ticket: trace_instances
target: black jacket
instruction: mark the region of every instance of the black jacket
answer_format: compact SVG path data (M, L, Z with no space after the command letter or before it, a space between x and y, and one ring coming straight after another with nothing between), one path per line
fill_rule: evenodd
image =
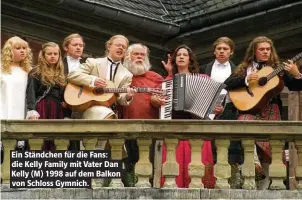
M36 110L36 104L42 99L48 96L53 88L54 87L44 85L38 78L32 76L33 72L33 69L28 75L28 79L26 93L27 110ZM60 88L58 96L56 98L60 100L61 103L63 100L64 89L65 88L57 86Z
M64 69L64 73L66 78L67 78L69 71L67 59L67 57L64 57L63 59ZM69 118L71 117L72 111L70 108L63 108L63 113L64 117L68 117ZM84 64L87 58L82 58L81 60L80 58L80 63L82 64L83 62Z

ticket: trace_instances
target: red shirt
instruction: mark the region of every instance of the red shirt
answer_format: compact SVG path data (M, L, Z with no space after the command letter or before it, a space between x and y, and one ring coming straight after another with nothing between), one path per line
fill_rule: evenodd
M152 94L148 93L136 93L133 98L132 103L128 106L123 106L123 119L159 119L159 108L157 108L153 107L150 101ZM133 76L132 80L131 87L142 88L161 88L161 84L164 80L162 76L156 73L156 72L149 71L144 74L145 75L137 76Z

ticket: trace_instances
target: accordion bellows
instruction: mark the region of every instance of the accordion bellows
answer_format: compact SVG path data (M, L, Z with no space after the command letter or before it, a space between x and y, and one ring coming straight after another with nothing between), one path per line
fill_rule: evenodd
M185 74L179 73L174 76L173 81L173 109L177 111L185 111L190 113L194 115L199 118L207 119L209 115L213 110L217 104L218 99L221 92L227 86L224 84L216 81L207 76L198 74Z

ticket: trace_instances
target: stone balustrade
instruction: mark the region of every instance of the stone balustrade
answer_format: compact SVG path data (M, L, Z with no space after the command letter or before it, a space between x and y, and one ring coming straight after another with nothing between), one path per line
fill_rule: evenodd
M44 139L54 139L57 150L67 150L70 139L77 140L82 140L86 150L95 150L98 140L106 140L110 143L112 159L122 159L122 151L125 139L137 139L139 148L139 160L135 167L135 172L138 177L138 181L134 187L151 187L149 179L152 175L152 165L148 158L152 139L164 140L167 152L166 160L162 167L162 174L165 178L164 188L177 188L175 178L178 174L178 164L176 161L176 148L179 140L187 139L190 143L191 149L191 162L189 165L189 175L191 178L190 188L204 188L201 179L204 174L205 167L201 161L201 150L204 140L215 140L217 148L217 162L214 168L214 174L217 179L216 184L216 189L230 189L228 181L231 175L231 167L228 162L228 148L231 140L241 140L244 150L244 163L242 166L242 175L244 180L243 189L256 190L255 177L254 152L254 144L255 140L264 140L270 142L272 151L272 162L269 168L269 175L272 180L271 189L275 189L282 190L286 188L283 182L286 176L286 167L282 161L282 151L285 141L295 142L298 153L299 162L296 171L297 189L302 190L302 122L296 122L284 121L280 122L246 121L211 121L189 120L174 120L170 121L158 120L2 120L1 124L2 140L4 148L4 158L1 170L3 184L9 184L10 178L10 150L14 149L17 139L28 139L30 144L31 150L40 150ZM120 179L112 179L108 187L116 188L125 187ZM93 182L93 187L98 187L97 182Z

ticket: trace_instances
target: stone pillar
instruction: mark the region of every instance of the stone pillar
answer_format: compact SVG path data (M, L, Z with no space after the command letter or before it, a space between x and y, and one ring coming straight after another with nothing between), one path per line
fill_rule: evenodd
M165 139L166 151L166 160L164 164L163 163L163 168L162 173L165 178L165 182L163 186L163 187L168 188L177 188L175 177L179 175L179 165L176 160L176 148L178 143L178 139Z
M298 155L298 164L295 169L297 184L296 189L301 190L302 190L302 140L297 140L299 141L295 141L295 143Z
M29 142L30 150L41 150L42 146L44 142L44 140L42 139L29 139Z
M244 180L243 189L255 190L256 189L255 176L255 163L254 159L255 141L253 140L242 140L242 144L244 151L244 163L242 166L242 175Z
M3 138L2 143L4 150L4 156L3 163L1 165L1 169L2 183L5 184L10 184L10 151L15 149L16 141L15 139L4 139Z
M139 148L139 161L136 163L135 168L135 172L138 176L138 182L134 185L137 187L151 187L151 185L149 181L149 179L152 175L152 165L149 160L149 148L152 143L152 139L137 139L137 143Z
M109 139L109 142L111 146L111 158L114 160L122 160L123 155L124 141L126 140L122 139ZM113 188L120 187L124 187L124 183L123 185L121 178L119 179L112 179L110 185L109 183L109 187L115 187Z
M276 140L270 140L270 144L272 149L272 162L270 166L269 167L269 175L272 181L272 183L270 187L270 189L280 190L282 189L286 189L286 187L283 183L284 178L285 180L286 174L286 167L283 162L282 158L282 154L284 145L284 141Z
M56 150L67 150L69 145L69 140L67 139L55 139L54 141L56 146Z
M95 138L91 138L93 139L83 139L83 144L86 150L95 150L96 148L97 140L99 139Z
M191 161L188 168L189 172L189 176L191 177L191 181L189 187L190 188L204 188L204 186L201 180L204 175L205 166L204 165L202 162L202 150L203 140L201 139L190 139L191 153Z
M228 148L230 144L230 140L215 140L216 145L217 149L217 162L214 169L214 175L216 178L217 179L215 188L222 189L229 189L230 187L228 180L231 176L231 167L228 162Z
M95 149L97 142L98 139L97 138L94 138L90 139L83 139L83 145L85 146L85 150L95 150ZM98 183L100 182L96 181L100 179L91 179L91 186L94 190L94 188L102 187L103 185L103 183Z

